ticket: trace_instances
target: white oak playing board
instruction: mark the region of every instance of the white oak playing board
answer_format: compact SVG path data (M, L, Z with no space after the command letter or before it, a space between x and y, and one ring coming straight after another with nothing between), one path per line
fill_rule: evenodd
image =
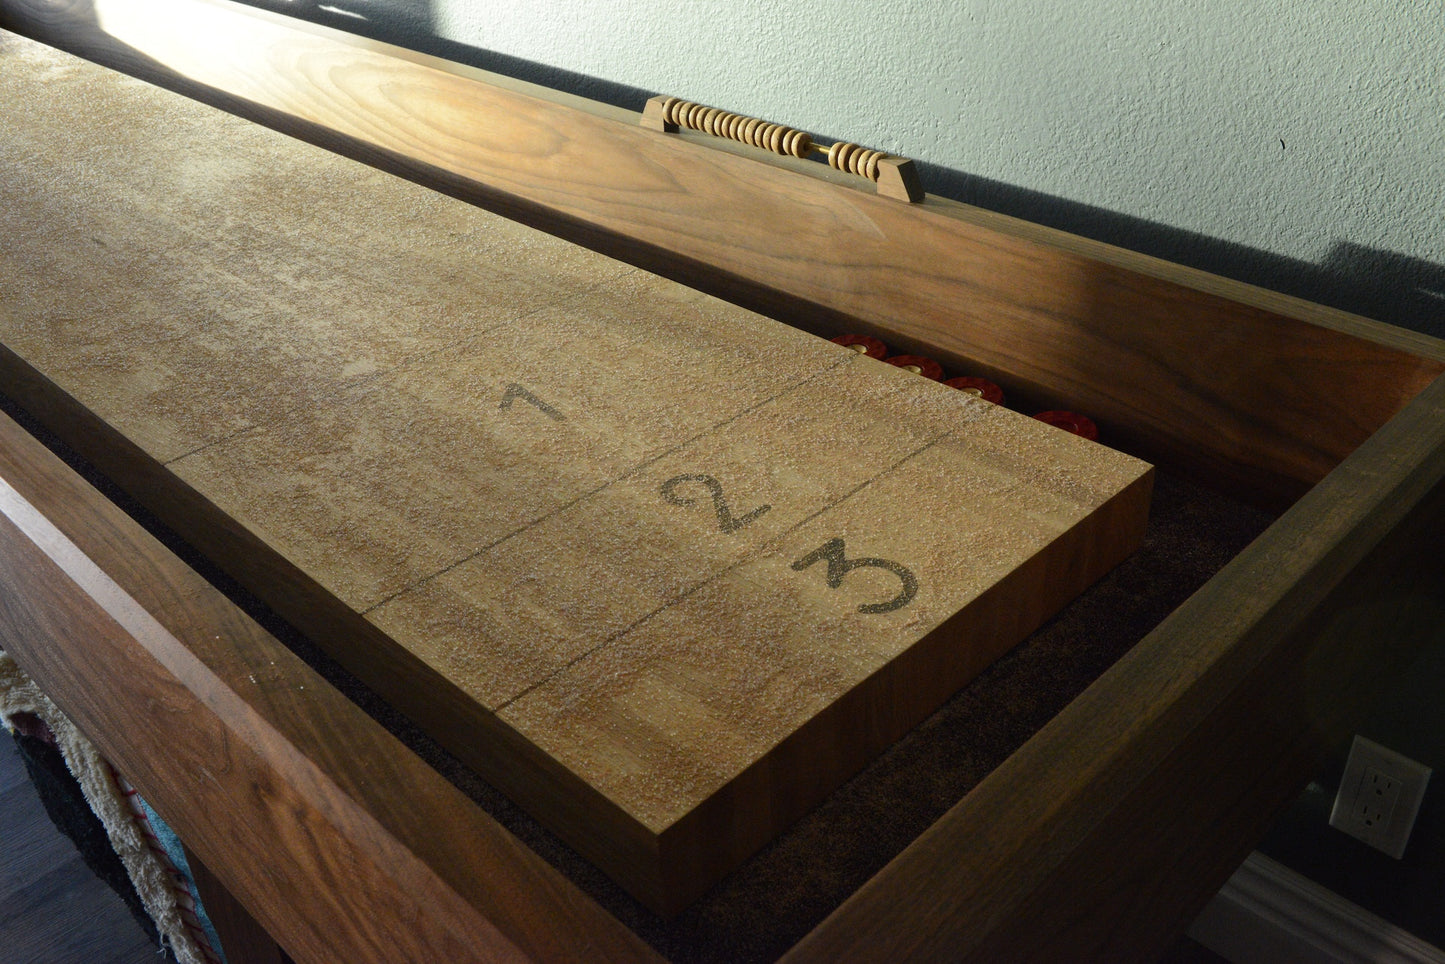
M318 641L650 905L669 912L713 882L1138 545L1147 511L1150 468L1137 460L375 170L0 32L0 335L9 385L60 400L114 431L158 486L144 495L164 518L175 504L200 545L244 544L252 559L218 558L291 619L326 612Z

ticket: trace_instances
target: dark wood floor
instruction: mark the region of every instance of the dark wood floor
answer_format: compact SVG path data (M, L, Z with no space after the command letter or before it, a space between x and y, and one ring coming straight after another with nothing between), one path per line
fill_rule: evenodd
M12 739L0 729L0 958L7 964L151 964L170 959L157 957L157 950L118 896L88 869L71 841L55 829L45 812Z

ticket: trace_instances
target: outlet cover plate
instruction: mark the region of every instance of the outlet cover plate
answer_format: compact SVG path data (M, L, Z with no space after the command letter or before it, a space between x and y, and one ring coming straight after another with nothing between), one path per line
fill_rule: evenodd
M1330 825L1398 859L1402 857L1417 815L1431 771L1428 767L1356 734L1345 768L1329 821Z

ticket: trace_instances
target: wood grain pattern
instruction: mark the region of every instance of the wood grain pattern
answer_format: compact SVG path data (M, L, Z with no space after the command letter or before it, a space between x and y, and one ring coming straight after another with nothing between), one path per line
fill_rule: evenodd
M0 150L8 176L0 191L0 330L19 389L40 383L131 441L140 458L163 466L153 508L206 543L223 531L246 532L249 560L215 557L281 610L301 585L308 609L337 615L317 637L377 690L420 712L439 738L655 909L677 912L1139 545L1147 512L1151 470L1140 461L235 118L30 43L9 41L0 93L11 138ZM439 719L439 695L476 706ZM360 203L367 215L353 223L340 213Z
M0 543L7 580L0 629L4 647L147 795L149 801L297 960L363 960L490 960L527 955L542 959L650 959L647 948L508 834L7 418L0 418Z
M530 221L833 335L845 328L885 334L902 348L930 354L1001 383L1020 402L1087 411L1123 446L1156 463L1179 467L1256 501L1282 506L1312 485L1445 367L1439 346L1362 319L933 198L908 207L856 190L755 149L715 150L641 129L631 112L601 109L433 59L215 2L169 0L163 9L134 0L95 0L96 31L81 12L10 0L6 15L42 36L71 39L92 53L193 90L222 90L229 104L526 221Z
M194 852L185 847L187 864L194 887L196 897L214 928L227 964L286 964L286 959L273 938L267 933Z

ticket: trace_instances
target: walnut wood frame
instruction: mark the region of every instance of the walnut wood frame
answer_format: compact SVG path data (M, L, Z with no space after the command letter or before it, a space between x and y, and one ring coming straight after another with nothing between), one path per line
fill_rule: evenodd
M939 199L901 206L812 166L644 131L633 116L396 49L211 0L146 5L167 31L117 29L133 0L100 0L93 6L2 0L0 23L821 332L861 329L1009 382L1027 403L1071 399L1110 425L1125 448L1226 490L1289 507L1268 531L788 953L787 959L1147 960L1171 942L1414 651L1441 635L1442 565L1436 550L1445 528L1445 343ZM0 546L4 586L0 640L150 798L228 889L297 960L498 959L648 959L653 952L397 743L8 420L0 430ZM146 485L104 428L84 428L39 385L8 388L143 502ZM257 855L254 842L271 835L287 844ZM126 726L139 715L173 725Z

